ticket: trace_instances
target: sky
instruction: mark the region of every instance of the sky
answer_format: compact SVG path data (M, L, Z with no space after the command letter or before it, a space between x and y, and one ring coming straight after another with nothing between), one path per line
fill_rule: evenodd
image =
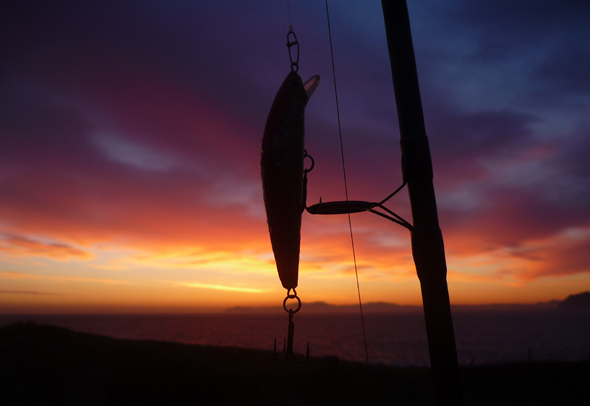
M193 312L236 306L280 305L285 295L277 275L265 218L260 175L260 146L266 118L278 88L291 69L286 45L289 17L286 0L233 1L59 0L48 2L21 0L3 2L0 20L0 313L103 312ZM590 32L590 3L585 0L408 0L410 17L426 126L432 155L439 220L445 242L451 302L456 304L529 303L558 299L590 289ZM380 1L330 1L330 19L349 199L379 201L402 184L398 126ZM319 0L289 2L290 19L300 44L299 72L304 80L319 73L321 84L306 108L306 149L316 162L309 175L308 204L345 198L325 3ZM368 213L351 215L362 300L415 305L421 303L420 287L412 260L409 230ZM356 303L358 298L347 216L315 216L302 214L301 257L298 293L303 302ZM411 222L406 188L386 205Z

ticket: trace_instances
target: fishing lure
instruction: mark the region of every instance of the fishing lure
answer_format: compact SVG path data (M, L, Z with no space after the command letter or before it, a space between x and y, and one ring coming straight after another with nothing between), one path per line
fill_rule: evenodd
M278 274L284 288L288 290L297 288L298 283L301 218L305 207L303 174L305 153L304 146L304 114L306 105L319 84L319 75L314 76L304 83L296 71L291 71L282 84L273 102L266 124L262 141L261 158L261 167L264 201L272 248L274 253Z
M288 337L285 341L282 354L276 354L276 338L274 344L274 351L276 360L285 361L290 356L302 363L309 358L309 342L304 358L297 358L293 351L294 324L293 316L301 307L301 302L295 290L298 284L301 225L302 212L305 208L306 184L306 174L310 169L304 170L304 160L307 155L304 148L304 114L306 105L319 84L319 76L313 76L304 84L292 62L292 70L282 84L273 102L265 127L261 151L261 167L264 201L271 242L279 277L283 286L288 291L282 307L289 313ZM298 304L295 309L288 309L286 305L288 299L296 299Z

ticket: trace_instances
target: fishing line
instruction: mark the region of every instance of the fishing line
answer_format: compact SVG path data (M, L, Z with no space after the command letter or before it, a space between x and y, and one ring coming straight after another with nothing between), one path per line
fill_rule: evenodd
M291 20L290 6L290 2L291 1L287 0L287 4L288 20L289 21L287 25L289 26L290 30L293 30L293 28Z
M342 134L341 123L339 108L336 78L334 56L333 51L331 31L329 11L328 4L328 0L325 0L330 49L332 68L334 86L336 107L340 145L341 156L345 193L346 201L349 201L348 193L347 182ZM365 327L363 312L360 289L356 256L350 212L348 215L348 219L353 257L356 280L359 304L363 335L366 359L367 364L369 364L369 359Z

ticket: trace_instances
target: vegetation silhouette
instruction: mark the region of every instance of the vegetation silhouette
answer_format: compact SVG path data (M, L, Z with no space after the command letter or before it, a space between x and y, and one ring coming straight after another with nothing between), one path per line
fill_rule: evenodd
M424 367L403 368L342 361L335 357L311 357L307 364L274 362L271 351L251 350L232 347L216 347L141 340L123 340L73 331L63 328L29 322L0 327L0 404L4 406L45 404L54 405L70 404L99 405L287 405L302 404L341 405L378 404L432 405L434 400L429 369ZM590 373L587 362L532 362L465 367L460 370L465 405L552 405L561 404L576 405L587 404L587 385Z

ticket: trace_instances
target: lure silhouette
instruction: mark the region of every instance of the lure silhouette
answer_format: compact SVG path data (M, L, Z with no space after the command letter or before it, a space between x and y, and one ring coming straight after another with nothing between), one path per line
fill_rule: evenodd
M288 291L297 288L300 250L300 234L302 213L305 207L305 196L303 176L304 170L304 114L306 105L319 84L319 76L313 76L304 85L301 78L296 72L292 70L283 82L272 104L263 135L261 154L261 170L264 200L272 248L274 253L278 273L282 284Z

